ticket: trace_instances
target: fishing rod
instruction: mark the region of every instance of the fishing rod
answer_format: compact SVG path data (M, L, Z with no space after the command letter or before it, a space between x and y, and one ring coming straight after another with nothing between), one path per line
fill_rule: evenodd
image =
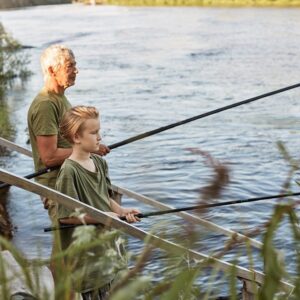
M267 97L287 91L296 88L300 86L300 83L292 85L286 87L269 92L238 102L204 113L198 115L190 118L155 129L132 137L108 146L111 150L125 145L145 138L159 133L170 129L176 127L180 126L193 121L213 115L226 110L256 101ZM33 178L48 172L50 172L58 168L58 166L50 168L46 168L35 173L30 174L31 178ZM0 189L9 185L4 184L0 185ZM24 178L28 178L29 174Z
M146 132L124 140L114 144L107 146L111 149L114 149L119 147L133 142L153 135L167 130L187 123L206 117L226 110L246 104L277 94L282 93L282 92L296 88L300 86L300 83L289 86L263 94L254 97L238 102L204 113L198 115L178 122L165 126Z
M24 177L24 178L31 179L38 176L42 175L46 173L49 173L60 168L60 166L54 166L56 167L44 168L36 172L29 174L25 176ZM5 183L1 183L0 185L0 189L3 189L12 185Z
M149 212L147 213L139 213L134 215L138 218L145 218L153 216L157 216L161 215L187 211L194 210L198 210L210 208L215 207L225 206L253 202L268 200L273 199L283 198L293 196L300 196L300 192L296 193L291 193L281 194L266 196L252 198L236 200L221 202L220 203L206 204L177 208L165 210ZM66 229L84 225L85 224L64 224L57 227L50 227L44 228L44 232L49 232L49 231ZM126 217L123 216L118 218L122 219L120 220L126 221ZM93 224L87 224L90 225L98 225L102 223L95 223Z

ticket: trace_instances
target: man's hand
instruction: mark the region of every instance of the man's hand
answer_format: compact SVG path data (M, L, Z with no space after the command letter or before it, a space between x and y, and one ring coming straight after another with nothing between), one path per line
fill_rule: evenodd
M100 143L98 152L97 154L101 155L99 156L104 156L109 153L110 153L110 148L103 144L101 144Z

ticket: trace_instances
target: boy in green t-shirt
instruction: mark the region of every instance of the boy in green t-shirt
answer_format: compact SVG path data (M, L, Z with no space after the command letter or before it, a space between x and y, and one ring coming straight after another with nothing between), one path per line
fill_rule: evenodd
M61 168L56 183L56 189L61 192L92 206L102 211L107 212L113 217L125 216L128 222L136 222L140 220L134 215L140 211L132 208L123 208L112 199L110 198L111 188L107 165L104 159L92 153L97 151L101 139L99 131L100 130L99 113L94 107L78 106L66 112L60 125L60 132L65 139L69 141L72 146L73 151L70 157L66 159ZM104 299L113 279L100 273L102 271L95 268L95 264L88 262L88 259L81 258L75 267L76 271L80 270L83 278L75 283L75 289L82 294L83 299ZM76 217L71 217L72 211L61 205L58 205L57 212L57 218L60 223L65 224L93 224L98 223L95 219L88 215L83 216L83 220ZM62 230L60 234L63 249L67 249L72 244L72 230ZM91 257L97 258L100 254L96 248L90 250L88 256L92 252ZM99 225L98 230L103 231L105 226Z

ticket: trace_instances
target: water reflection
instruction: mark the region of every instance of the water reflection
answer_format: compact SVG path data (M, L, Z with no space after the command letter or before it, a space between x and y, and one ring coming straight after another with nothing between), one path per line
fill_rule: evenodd
M0 136L11 141L13 141L15 136L15 128L11 122L10 113L9 107L5 99L5 94L4 90L0 88ZM5 148L0 146L0 155L3 156L8 157L10 152ZM1 159L0 162L0 166L4 166L5 160L7 159Z

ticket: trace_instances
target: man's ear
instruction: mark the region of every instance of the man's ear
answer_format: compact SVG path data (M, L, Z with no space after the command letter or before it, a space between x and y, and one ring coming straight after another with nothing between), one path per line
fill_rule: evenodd
M52 77L56 76L55 75L55 73L52 66L49 66L48 69L48 74Z

